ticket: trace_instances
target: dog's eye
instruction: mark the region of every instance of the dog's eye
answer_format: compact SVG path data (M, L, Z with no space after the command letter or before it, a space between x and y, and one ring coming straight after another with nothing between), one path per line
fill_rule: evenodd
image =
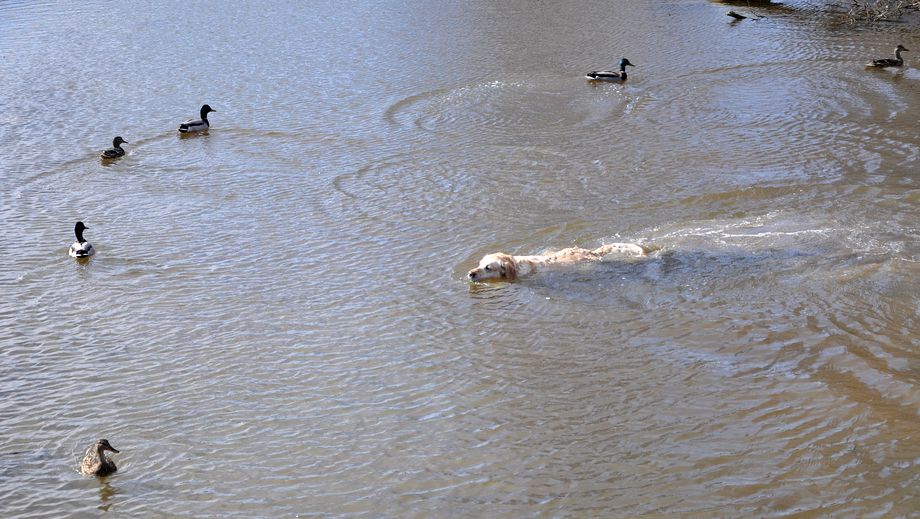
M491 271L491 266L486 266L483 268L487 271Z

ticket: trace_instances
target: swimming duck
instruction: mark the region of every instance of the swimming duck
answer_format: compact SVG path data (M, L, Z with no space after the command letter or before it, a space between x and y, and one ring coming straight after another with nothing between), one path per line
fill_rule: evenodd
M624 81L627 79L626 66L635 66L628 59L624 58L619 61L620 72L606 70L604 71L593 71L586 74L586 78L590 80L611 81L615 82Z
M212 109L207 103L201 107L200 114L200 119L196 120L188 120L180 124L178 131L182 133L194 132L208 130L209 128L209 122L207 116L208 113L212 112L216 112L216 110Z
M125 151L121 148L121 144L127 144L128 142L124 140L121 136L116 136L113 141L113 147L102 152L101 158L107 159L111 159L120 157L125 155Z
M869 67L883 68L888 67L902 67L904 62L901 56L901 51L910 51L902 45L898 45L895 49L895 59L889 58L873 60L865 66Z
M77 241L70 246L69 253L70 256L76 258L86 258L95 254L95 250L93 246L83 238L83 230L88 229L82 221L77 221L75 227L75 233Z
M119 454L119 451L111 446L107 439L100 439L88 448L81 463L81 471L83 475L106 476L115 473L117 468L114 462L106 458L104 452L109 451Z

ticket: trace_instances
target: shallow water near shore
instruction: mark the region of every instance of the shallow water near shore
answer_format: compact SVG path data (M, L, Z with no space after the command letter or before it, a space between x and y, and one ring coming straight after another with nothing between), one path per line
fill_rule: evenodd
M810 1L750 10L762 18L733 23L720 3L640 1L614 3L574 2L551 6L516 1L497 3L188 2L125 7L101 3L0 2L0 211L8 249L0 274L0 517L84 517L114 512L137 517L568 517L833 515L843 517L910 516L920 511L920 235L920 134L920 31L909 25L836 26ZM608 261L552 270L509 284L469 284L465 274L486 252L530 253L632 241L659 248L642 261ZM111 440L119 472L103 481L79 475L78 458L97 437ZM208 133L181 138L174 129L206 102L216 109ZM624 56L636 64L625 84L591 84L584 72L613 67ZM911 50L903 70L866 71L864 62L889 55L899 42ZM85 264L67 257L77 219L98 252ZM117 134L127 139L127 156L112 162L98 159Z

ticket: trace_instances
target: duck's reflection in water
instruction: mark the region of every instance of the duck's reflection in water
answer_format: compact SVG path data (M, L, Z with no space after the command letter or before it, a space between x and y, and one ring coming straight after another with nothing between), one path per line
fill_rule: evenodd
M101 484L99 489L100 505L96 508L108 512L114 503L112 499L120 493L117 487L113 487L108 481L108 477L99 478Z

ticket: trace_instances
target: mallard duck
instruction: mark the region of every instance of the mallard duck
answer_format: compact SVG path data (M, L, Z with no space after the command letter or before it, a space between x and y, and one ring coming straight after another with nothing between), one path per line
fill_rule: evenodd
M868 67L884 68L889 67L902 67L904 62L900 52L910 51L902 45L898 45L895 49L895 59L889 58L874 60L866 65Z
M75 233L77 241L70 246L69 253L70 256L76 258L86 258L95 254L95 250L93 246L83 238L83 230L88 229L82 221L77 221L75 227Z
M603 71L594 71L587 73L585 77L590 80L609 81L618 82L627 80L626 66L635 66L628 59L624 58L619 61L620 72L607 70Z
M81 463L81 471L84 475L105 476L115 473L117 468L114 462L106 458L104 452L109 451L119 454L119 451L111 446L107 439L100 439L88 448Z
M125 155L125 150L121 149L121 144L127 144L128 142L124 140L121 136L116 136L113 141L113 147L102 152L101 158L108 159L112 159L120 157Z
M178 131L182 133L194 132L208 130L209 128L209 122L207 116L208 113L212 112L216 112L216 110L212 109L207 103L200 108L200 119L196 120L188 120L180 124Z

